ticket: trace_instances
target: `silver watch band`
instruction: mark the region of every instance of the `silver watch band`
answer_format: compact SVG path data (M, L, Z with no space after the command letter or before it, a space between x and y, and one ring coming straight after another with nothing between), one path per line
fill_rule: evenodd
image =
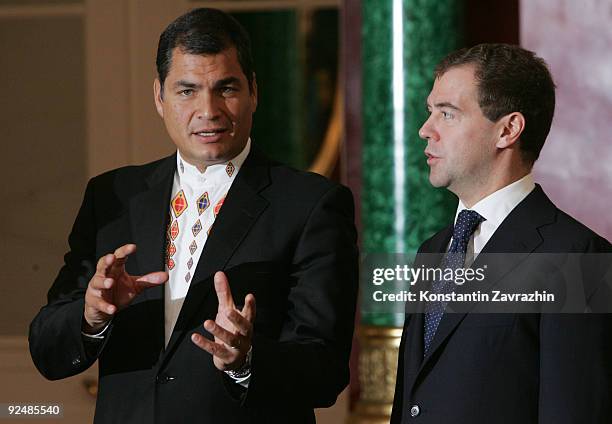
M252 345L247 353L245 361L243 365L239 368L235 370L226 370L225 373L230 377L234 379L241 379L247 377L251 372L251 365L252 349Z

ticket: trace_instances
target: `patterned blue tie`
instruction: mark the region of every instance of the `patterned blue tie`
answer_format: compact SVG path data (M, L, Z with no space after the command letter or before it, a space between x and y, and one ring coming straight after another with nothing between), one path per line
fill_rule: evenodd
M453 231L452 242L447 254L442 262L442 269L448 268L453 270L463 268L465 264L465 259L468 243L470 238L480 223L486 219L474 211L465 209L461 211L458 216ZM424 355L426 355L429 349L447 305L443 302L428 302L425 308L424 331ZM455 285L453 281L446 281L434 281L432 287L433 293L449 293L453 291Z

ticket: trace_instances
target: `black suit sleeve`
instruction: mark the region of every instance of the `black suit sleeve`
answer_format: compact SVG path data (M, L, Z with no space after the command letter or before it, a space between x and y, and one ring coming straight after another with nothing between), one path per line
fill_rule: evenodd
M252 375L248 389L242 399L246 406L259 406L270 403L303 408L327 407L332 405L349 380L349 370L348 365L354 326L354 319L358 286L358 257L352 195L348 189L336 185L326 192L315 205L308 218L295 251L292 266L292 277L295 283L289 291L287 316L279 339L275 340L255 335L253 342Z
M88 183L82 204L69 237L70 250L64 257L65 262L48 294L48 303L40 311L31 324L29 334L30 351L35 365L42 375L53 380L68 377L82 372L94 363L103 344L103 340L85 340L81 333L84 305L84 296L88 283L95 271L96 262L95 255L95 228L93 180Z

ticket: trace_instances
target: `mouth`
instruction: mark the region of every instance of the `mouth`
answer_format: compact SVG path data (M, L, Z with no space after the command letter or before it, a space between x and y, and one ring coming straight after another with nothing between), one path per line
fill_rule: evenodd
M196 136L198 140L205 143L216 142L220 140L223 135L228 132L228 128L207 128L205 129L200 129L196 131L192 132L192 135Z
M436 163L439 159L440 161L440 157L434 155L428 151L426 151L424 152L427 158L427 163L428 165L432 165Z

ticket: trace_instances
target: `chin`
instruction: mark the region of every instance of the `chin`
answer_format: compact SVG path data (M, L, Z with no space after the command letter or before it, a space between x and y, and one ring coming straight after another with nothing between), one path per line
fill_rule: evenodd
M429 179L430 184L435 188L446 187L448 186L447 182L438 177L434 176L430 174Z
M198 160L206 162L213 162L224 161L224 157L228 154L222 149L209 148L204 151L199 152L198 156Z

